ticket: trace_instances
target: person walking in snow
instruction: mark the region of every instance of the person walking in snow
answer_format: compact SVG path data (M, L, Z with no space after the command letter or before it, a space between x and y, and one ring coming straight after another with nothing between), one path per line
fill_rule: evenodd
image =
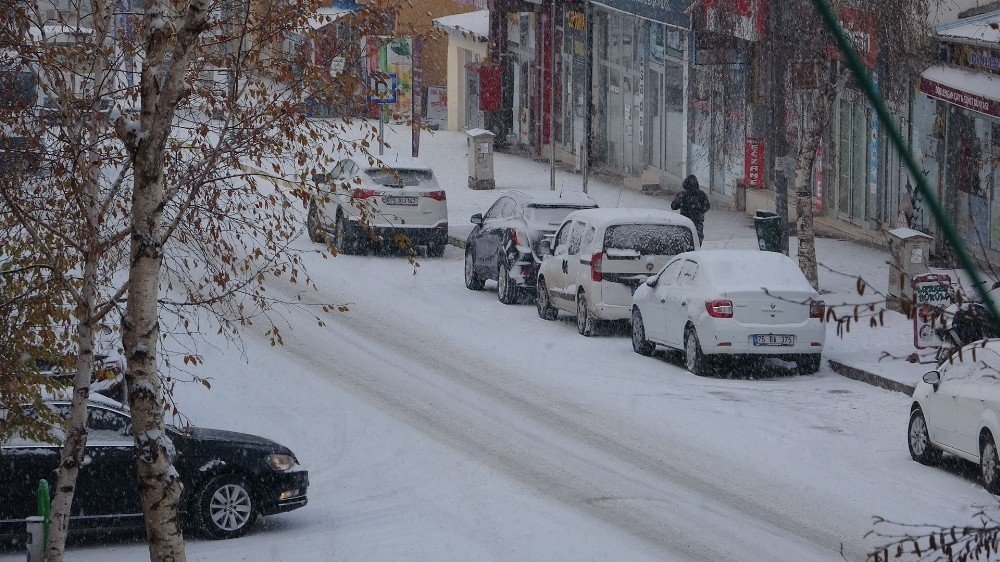
M699 182L694 175L690 175L684 180L682 191L676 196L671 205L671 208L678 211L683 216L687 217L695 224L699 238L699 244L703 242L704 238L704 216L710 208L710 204L709 199L706 193L700 190Z

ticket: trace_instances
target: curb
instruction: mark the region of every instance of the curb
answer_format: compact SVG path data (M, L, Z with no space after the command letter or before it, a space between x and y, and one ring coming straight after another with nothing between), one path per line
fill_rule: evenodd
M907 385L857 368L846 365L837 361L828 359L828 362L834 372L844 377L888 390L903 393L908 396L912 396L914 390L914 386Z

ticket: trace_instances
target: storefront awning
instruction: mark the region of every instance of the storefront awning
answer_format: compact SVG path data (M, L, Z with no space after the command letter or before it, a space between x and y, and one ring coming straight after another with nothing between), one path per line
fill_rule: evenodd
M977 112L1000 118L1000 76L941 65L937 65L928 69L922 74L920 88L922 92L928 95Z
M319 8L314 15L307 19L307 24L310 29L319 29L334 22L343 17L349 14L355 13L358 10L347 7L338 7L327 7Z

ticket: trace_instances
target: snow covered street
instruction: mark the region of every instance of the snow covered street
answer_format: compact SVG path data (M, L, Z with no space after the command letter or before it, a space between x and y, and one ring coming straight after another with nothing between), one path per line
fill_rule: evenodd
M974 481L910 461L904 437L908 398L844 379L825 370L805 378L776 368L761 380L698 379L661 354L651 359L634 354L625 335L581 338L568 318L554 324L538 319L533 307L500 305L491 291L473 293L462 287L461 254L452 247L442 260L422 259L417 274L400 258L341 256L308 264L321 292L303 298L351 303L349 312L333 316L327 327L318 328L307 313L291 312L285 346L271 348L262 334L246 333L249 367L230 349L202 348L214 390L183 384L178 391L179 404L197 425L258 433L288 443L311 473L309 507L269 519L248 537L229 541L189 540L189 556L200 560L455 559L638 559L783 560L836 559L841 542L849 559L861 559L871 544L862 540L874 514L908 521L963 522L992 498ZM146 555L145 545L125 542L73 548L71 557L82 560L137 559ZM291 298L300 289L274 287Z

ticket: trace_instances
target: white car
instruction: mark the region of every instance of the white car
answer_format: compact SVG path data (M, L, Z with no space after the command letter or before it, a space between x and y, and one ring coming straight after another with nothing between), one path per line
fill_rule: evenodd
M1000 462L997 451L997 439L1000 434L1000 339L989 339L970 344L954 353L935 370L927 373L914 389L908 429L908 442L910 454L915 461L930 465L939 460L942 450L980 465L980 474L984 487L993 494L1000 494Z
M676 212L644 209L585 209L570 213L563 222L551 243L542 243L543 258L536 286L536 303L539 316L550 321L556 319L559 309L576 314L578 331L585 336L592 336L601 321L625 320L630 318L633 290L674 256L698 248L698 239L694 224Z
M446 192L439 186L432 169L417 158L400 156L384 158L382 165L368 166L363 158L344 158L325 176L316 178L324 192L310 201L307 218L307 227L311 241L324 243L329 237L338 250L349 254L362 252L373 243L377 245L395 245L397 235L405 236L412 246L426 246L429 255L436 256L442 255L448 242L448 220Z
M642 355L651 355L657 345L684 351L687 369L698 375L707 374L711 358L721 356L769 356L795 361L800 372L806 375L819 370L826 331L823 321L825 306L793 260L783 254L752 250L748 251L698 251L679 255L635 291L632 318L633 350Z

